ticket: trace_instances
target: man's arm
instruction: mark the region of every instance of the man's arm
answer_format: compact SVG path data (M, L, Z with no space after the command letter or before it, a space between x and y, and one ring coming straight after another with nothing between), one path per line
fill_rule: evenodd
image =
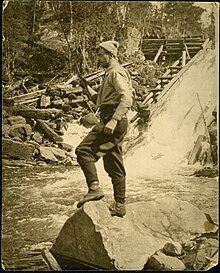
M125 75L120 74L122 73L116 72L113 75L112 82L116 90L119 94L120 98L120 100L119 104L114 113L111 120L105 125L104 129L104 133L108 134L109 135L113 134L119 120L127 113L129 109L132 105L132 88L129 84L129 80L131 80Z
M93 102L94 103L96 104L97 96L98 95L96 91L87 84L87 91L88 91Z
M120 101L118 107L117 107L113 116L113 119L120 120L128 111L128 110L132 105L132 89L130 85L129 84L129 80L130 80L127 76L122 74L118 72L115 72L113 75L113 83L117 92L118 92L120 97Z

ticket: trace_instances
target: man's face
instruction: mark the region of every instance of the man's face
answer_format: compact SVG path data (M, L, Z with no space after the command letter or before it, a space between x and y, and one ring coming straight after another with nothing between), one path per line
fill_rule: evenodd
M107 68L109 65L111 57L106 51L105 49L101 48L99 48L97 54L98 58L98 62L100 66L101 65L103 68Z

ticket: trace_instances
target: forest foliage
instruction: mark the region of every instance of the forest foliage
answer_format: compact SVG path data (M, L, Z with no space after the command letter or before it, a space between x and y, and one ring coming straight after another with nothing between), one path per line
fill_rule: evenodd
M21 0L9 0L3 8L3 28L2 32L3 38L3 81L8 84L14 81L23 75L35 73L46 73L50 72L55 74L62 73L88 73L97 69L98 65L96 58L96 48L97 44L104 40L113 39L117 40L121 45L119 52L119 58L124 56L129 45L129 36L132 29L136 29L140 35L139 46L143 37L181 37L202 34L207 37L214 38L214 29L215 25L213 11L210 15L210 24L204 28L201 21L201 16L204 11L203 8L194 5L194 2L180 2L176 1L164 2L156 2L158 5L148 1L139 2L133 1L69 1Z

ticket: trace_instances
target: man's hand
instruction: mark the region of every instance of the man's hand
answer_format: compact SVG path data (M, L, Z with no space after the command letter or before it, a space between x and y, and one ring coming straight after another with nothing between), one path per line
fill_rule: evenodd
M104 133L107 135L112 135L115 129L118 122L119 121L115 119L111 119L104 127Z

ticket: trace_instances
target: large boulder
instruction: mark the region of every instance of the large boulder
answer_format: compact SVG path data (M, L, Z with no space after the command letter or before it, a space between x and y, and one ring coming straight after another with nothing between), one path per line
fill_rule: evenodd
M179 242L180 244L204 233L212 232L216 228L207 219L205 214L195 206L187 202L171 198L161 198L155 201L139 202L127 205L127 214L124 218L112 217L106 204L102 201L91 202L85 203L83 207L76 211L66 222L60 232L51 250L55 257L61 255L83 263L92 265L98 268L112 270L110 269L125 270L139 270L143 269L149 258L159 250L162 250L167 243L174 243Z
M186 269L186 268L183 262L177 258L176 257L168 256L163 253L159 251L160 252L158 252L150 257L147 264L148 267L155 270L155 269L160 270L182 270Z
M9 124L11 125L18 124L26 124L26 119L24 117L20 116L9 116L11 117L7 117L9 118L7 119Z
M42 144L43 140L43 136L38 132L37 132L33 134L31 138L33 140L39 144Z
M32 131L32 129L30 125L28 124L13 124L10 128L9 135L12 137L18 137L24 141L27 139L29 139L31 135Z
M41 159L45 161L52 162L57 162L58 160L55 156L51 150L51 148L49 147L40 146L39 149L39 155L40 159Z
M66 155L65 151L59 148L53 147L52 147L47 148L51 151L58 160L65 160L67 156Z
M20 142L9 139L7 139L3 138L2 142L3 150L3 157L7 155L15 158L24 159L32 158L35 152L35 146L31 144L25 143Z

